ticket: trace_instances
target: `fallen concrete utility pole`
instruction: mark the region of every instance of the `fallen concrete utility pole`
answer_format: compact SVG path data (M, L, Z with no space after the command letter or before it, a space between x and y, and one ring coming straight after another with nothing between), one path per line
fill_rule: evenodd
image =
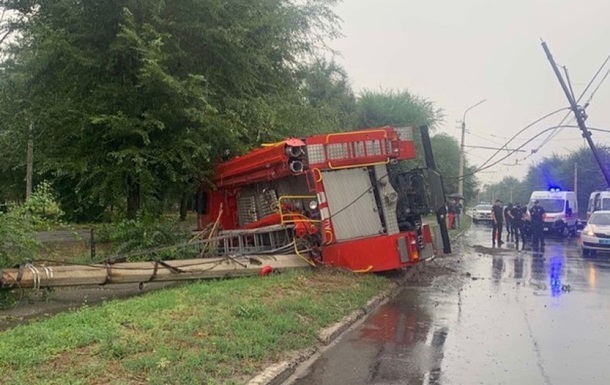
M50 266L26 264L17 268L0 270L0 289L21 288L35 288L67 286L97 285L127 283L142 283L160 281L172 281L205 279L229 277L250 276L268 273L273 270L280 271L311 267L307 260L295 254L271 255L229 256L214 258L204 258L184 260L116 263L109 264L69 265Z

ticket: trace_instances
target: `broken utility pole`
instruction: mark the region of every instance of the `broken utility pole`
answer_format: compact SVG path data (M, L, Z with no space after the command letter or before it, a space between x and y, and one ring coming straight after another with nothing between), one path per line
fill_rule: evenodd
M578 105L560 72L546 43L543 40L542 46L551 65L570 104L571 109L575 115L579 129L582 131L582 135L586 140L600 168L609 188L610 186L610 175L605 167L595 146L591 138L591 133L585 125L585 121L587 117L584 108Z

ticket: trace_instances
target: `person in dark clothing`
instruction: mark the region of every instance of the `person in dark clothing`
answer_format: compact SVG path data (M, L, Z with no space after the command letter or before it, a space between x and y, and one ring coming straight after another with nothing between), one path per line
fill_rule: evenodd
M514 239L517 244L517 249L519 242L519 237L521 237L522 245L525 246L525 233L523 228L524 224L525 215L524 208L522 208L520 202L517 202L515 206L510 210L510 215L512 222L512 228L514 232Z
M502 235L502 231L504 220L502 204L501 200L496 200L494 205L492 208L492 217L493 221L492 228L492 241L495 246L496 240L499 246L504 243L501 236Z
M504 209L503 212L503 216L505 220L505 222L507 233L507 239L506 237L507 243L510 239L514 241L514 231L512 227L513 226L512 219L510 215L510 213L513 207L513 203L509 203Z
M463 207L462 203L458 200L455 205L455 222L456 228L460 228L461 226L461 216Z
M539 205L539 201L535 199L534 205L530 210L531 223L532 239L532 247L534 251L544 251L544 224L545 210Z

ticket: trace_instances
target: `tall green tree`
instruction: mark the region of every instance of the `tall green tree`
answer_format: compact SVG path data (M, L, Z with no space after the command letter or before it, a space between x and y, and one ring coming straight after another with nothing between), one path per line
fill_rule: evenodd
M577 196L580 215L583 215L586 211L590 194L594 191L607 190L609 187L597 162L589 147L581 147L576 151L571 153L567 158L563 168L565 174L574 177L576 165ZM602 144L597 145L602 162L609 171L610 169L610 147ZM567 185L574 187L574 183Z
M512 191L513 202L529 202L532 191L546 190L553 186L557 186L565 190L577 191L580 216L585 213L590 194L594 191L605 190L608 186L596 160L589 147L582 147L569 154L561 156L556 154L544 158L529 168L525 177L521 180L511 177L506 177L500 182L489 186L481 193L485 199L500 198L506 202L510 202L510 195ZM607 166L610 162L610 147L598 144L598 149L603 163Z
M530 190L526 182L511 176L505 177L498 183L486 186L486 189L479 194L480 201L492 201L496 199L500 199L504 201L505 204L512 203L528 204L532 189Z
M359 95L356 112L356 123L359 128L375 127L379 127L387 125L402 126L420 126L426 124L433 130L443 121L443 114L441 109L436 107L434 102L416 95L406 90L398 91L393 90L377 91L365 90Z
M449 135L444 133L439 133L431 137L431 142L439 174L443 177L443 184L447 194L455 193L458 191L459 177L459 162L461 153L459 144L457 140ZM476 193L478 183L473 173L476 167L470 166L467 161L464 170L464 197L468 204L475 201Z
M2 105L13 118L1 124L3 136L23 132L31 121L35 127L38 171L53 180L68 213L84 219L92 212L101 213L107 207L123 208L128 218L134 218L141 207L154 212L167 197L192 189L205 178L211 164L217 160L292 131L315 130L337 123L332 111L343 106L330 104L328 113L301 122L300 128L286 112L294 109L293 105L322 103L325 96L316 95L310 67L326 38L337 37L336 17L332 11L335 0L286 1L269 0L198 1L194 0L89 0L78 2L67 0L2 0L0 5L18 15L23 22L14 24L19 33L2 63ZM341 81L327 82L338 93L350 94ZM16 95L10 95L11 89L20 89ZM325 67L319 67L317 73L324 73Z
M525 180L530 191L539 190L545 190L551 185L555 185L567 190L573 190L576 188L580 214L585 212L591 192L600 190L604 190L609 187L606 182L600 168L589 147L582 147L568 155L562 156L555 155L543 159L535 165L530 167ZM610 165L610 148L606 146L598 144L598 150L603 162L606 166ZM575 176L575 165L577 169L577 186L574 187Z
M397 127L403 127L407 126L418 127L428 125L433 133L443 120L443 112L432 101L413 94L407 90L399 91L390 90L386 91L377 91L364 90L357 100L356 109L356 125L361 128L374 127L389 125ZM458 189L459 160L460 150L458 142L448 135L441 133L432 136L431 140L438 170L444 180L445 193L456 193ZM465 171L464 196L469 201L474 198L478 182L473 174L474 169L466 162ZM415 135L417 160L408 162L410 167L423 167L425 164L420 135Z

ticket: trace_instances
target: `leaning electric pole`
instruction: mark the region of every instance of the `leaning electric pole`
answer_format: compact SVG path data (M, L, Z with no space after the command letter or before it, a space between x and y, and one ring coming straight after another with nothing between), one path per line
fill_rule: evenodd
M610 175L606 169L591 138L591 133L586 126L585 121L587 117L584 108L578 105L558 68L546 43L543 40L542 46L558 80L569 102L571 110L574 112L577 122L579 128L582 132L582 136L587 142L600 168L609 188L610 186Z

